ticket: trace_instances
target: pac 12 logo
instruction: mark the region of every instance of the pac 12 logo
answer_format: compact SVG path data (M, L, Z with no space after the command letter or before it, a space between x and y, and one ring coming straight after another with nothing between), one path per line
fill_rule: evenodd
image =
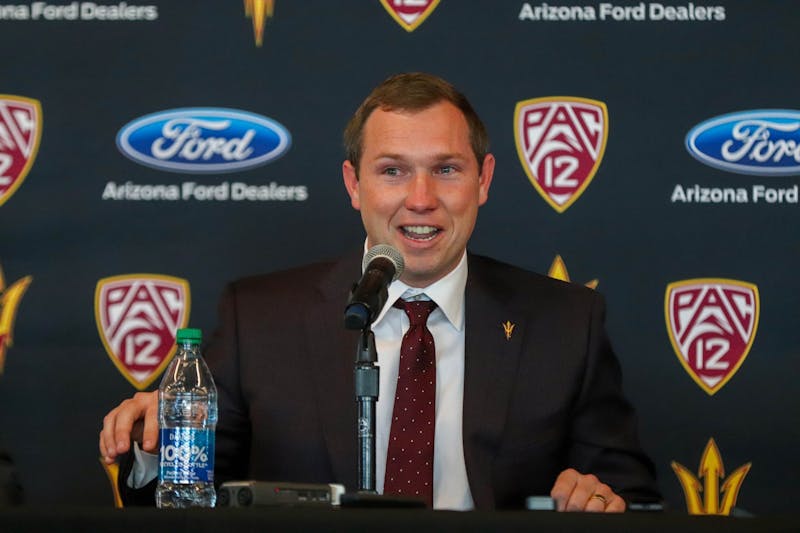
M599 101L575 97L545 97L517 102L514 119L514 129L517 151L523 168L532 184L546 202L561 214L574 203L590 184L599 166L605 151L608 133L608 112L605 104Z
M282 156L291 147L291 136L286 128L272 119L245 111L222 108L182 108L154 113L137 119L125 125L117 134L117 146L123 154L137 163L167 171L193 173L215 173L239 171L266 164Z
M421 25L439 4L440 0L379 0L386 10L399 25L407 31L411 32Z
M758 325L760 309L759 293L756 285L740 281L716 278L698 278L671 283L667 287L665 297L665 314L668 333L676 355L687 372L703 390L712 395L721 389L741 367L753 344Z
M690 130L685 139L686 148L692 156L704 164L726 171L743 174L777 176L800 174L800 111L790 110L755 110L727 114L710 119L699 124Z
M0 94L0 205L6 202L21 185L33 165L39 146L42 128L42 113L39 101L21 96L7 95Z
M186 280L169 276L150 274L131 274L105 278L98 281L95 293L95 317L99 334L109 357L126 379L140 391L154 381L169 363L176 350L175 337L177 329L187 326L190 307L190 289Z

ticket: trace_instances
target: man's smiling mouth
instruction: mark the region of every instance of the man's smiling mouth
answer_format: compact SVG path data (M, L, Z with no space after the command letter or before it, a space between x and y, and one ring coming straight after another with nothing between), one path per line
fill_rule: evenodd
M441 230L433 226L418 225L420 226L402 226L401 229L405 236L410 239L420 241L425 241L432 240Z

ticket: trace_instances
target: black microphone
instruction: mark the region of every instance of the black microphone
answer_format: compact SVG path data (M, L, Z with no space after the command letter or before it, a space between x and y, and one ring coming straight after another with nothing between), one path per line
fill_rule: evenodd
M385 304L388 297L388 287L391 282L399 278L404 268L404 261L400 252L391 246L384 244L379 244L369 249L365 255L362 263L363 275L352 291L345 310L345 328L356 330L364 329L373 322Z

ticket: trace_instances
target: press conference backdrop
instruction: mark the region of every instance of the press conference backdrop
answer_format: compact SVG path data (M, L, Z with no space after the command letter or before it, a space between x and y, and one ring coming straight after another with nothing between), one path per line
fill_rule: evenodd
M625 388L640 413L642 439L657 465L660 484L673 510L723 514L735 509L758 514L794 511L800 458L800 404L795 397L800 345L797 220L800 165L800 72L795 65L800 9L796 1L524 2L517 0L353 0L42 2L0 0L0 244L2 314L0 321L0 442L14 457L29 504L114 505L110 482L98 459L97 436L103 414L127 395L155 387L171 353L174 329L187 323L210 333L216 322L216 301L225 281L338 255L363 243L364 232L340 180L342 126L371 88L394 72L425 71L445 77L465 92L489 126L497 167L489 201L482 209L470 249L531 269L595 286L608 299L608 327L624 370Z

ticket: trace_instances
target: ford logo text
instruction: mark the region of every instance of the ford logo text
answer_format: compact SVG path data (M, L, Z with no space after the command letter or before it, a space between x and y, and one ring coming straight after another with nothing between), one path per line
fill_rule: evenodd
M690 154L703 163L722 170L744 174L775 176L800 174L800 111L788 110L752 110L724 115L710 119L699 124L690 130L686 137L686 147Z
M281 124L269 118L240 110L220 108L183 108L154 113L137 119L125 125L117 134L117 146L124 155L136 162L150 167L173 172L200 173L219 173L239 171L266 164L282 156L291 147L291 135Z

